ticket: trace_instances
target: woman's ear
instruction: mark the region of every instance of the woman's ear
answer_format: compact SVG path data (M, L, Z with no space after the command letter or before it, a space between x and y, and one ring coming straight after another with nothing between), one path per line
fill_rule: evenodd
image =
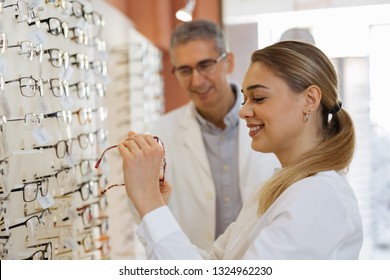
M318 86L312 85L313 86L309 86L304 92L304 110L307 111L312 112L314 111L320 106L322 94L320 89Z

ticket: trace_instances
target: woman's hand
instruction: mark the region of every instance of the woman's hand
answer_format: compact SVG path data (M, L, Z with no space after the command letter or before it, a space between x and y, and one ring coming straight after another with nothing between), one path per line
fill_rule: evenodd
M169 197L170 189L169 184L160 185L159 176L160 178L160 167L164 154L162 147L158 144L152 136L148 135L135 134L130 132L126 140L122 143L118 145L118 149L121 155L123 162L123 169L126 188L126 192L133 202L141 218L146 214L155 209L165 204L163 196L161 192L163 192L165 198Z
M160 182L160 192L166 205L170 204L169 203L170 196L172 191L172 188L166 180L162 181L161 182L162 176L161 171L160 173L160 178L159 176ZM133 131L129 131L126 140L131 140L134 135L136 135L137 134Z
M171 187L166 180L163 181L165 182L161 182L160 180L160 192L165 203L167 206L169 203L170 196L172 189Z

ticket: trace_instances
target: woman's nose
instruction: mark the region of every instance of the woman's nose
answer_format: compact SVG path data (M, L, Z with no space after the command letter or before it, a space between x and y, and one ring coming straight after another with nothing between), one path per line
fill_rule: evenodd
M246 102L242 105L242 106L240 110L239 111L239 117L243 119L250 118L248 117L253 117L253 111L250 105Z

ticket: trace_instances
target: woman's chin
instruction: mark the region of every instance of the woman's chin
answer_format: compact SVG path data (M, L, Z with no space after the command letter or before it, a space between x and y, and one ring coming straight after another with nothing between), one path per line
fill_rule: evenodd
M265 153L269 153L271 152L267 150L265 146L264 148L264 146L259 144L258 142L254 141L252 141L251 146L253 150L258 152Z

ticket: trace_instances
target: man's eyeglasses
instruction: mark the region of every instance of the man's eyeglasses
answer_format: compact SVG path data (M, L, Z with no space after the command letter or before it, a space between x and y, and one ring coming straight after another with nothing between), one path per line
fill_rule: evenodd
M209 59L203 60L197 63L195 67L193 67L186 65L181 66L177 67L173 67L172 72L172 73L176 75L178 79L183 80L191 79L193 71L195 68L198 72L198 73L204 76L210 75L214 72L216 68L216 64L222 60L227 57L227 53L225 52L215 59Z
M160 173L162 177L160 179L160 184L164 184L165 180L166 161L165 154L165 148L163 143L157 136L153 136L153 137L157 142L162 147L164 152L164 156L161 163L160 168ZM95 165L95 168L99 168L101 162L106 152L114 148L117 148L118 146L119 145L116 145L109 147L103 151L103 152L97 161ZM123 183L121 184L114 184L107 187L101 191L101 194L103 194L107 192L110 189L116 186L124 186L125 184Z

